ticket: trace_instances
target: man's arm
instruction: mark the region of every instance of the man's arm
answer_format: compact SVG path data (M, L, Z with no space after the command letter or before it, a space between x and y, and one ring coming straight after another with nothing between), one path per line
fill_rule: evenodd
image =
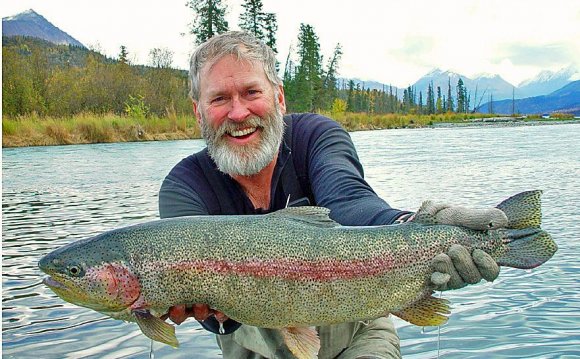
M403 215L409 213L395 209L378 196L364 179L363 169L358 157L356 150L348 133L335 122L320 116L316 121L321 121L313 133L313 137L309 142L307 150L308 162L308 174L313 194L318 206L328 207L331 211L330 215L334 220L343 225L373 225L390 224Z
M163 181L159 194L159 210L160 218L167 218L187 216L198 215L208 215L209 211L203 202L199 194L192 188L186 184L175 174L175 168ZM178 166L182 165L181 162Z

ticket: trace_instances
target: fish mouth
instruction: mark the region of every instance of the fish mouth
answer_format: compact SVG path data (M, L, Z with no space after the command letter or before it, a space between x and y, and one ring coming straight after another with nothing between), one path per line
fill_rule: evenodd
M62 283L49 276L47 277L45 277L42 282L47 286L52 289L61 290L68 290L68 288Z

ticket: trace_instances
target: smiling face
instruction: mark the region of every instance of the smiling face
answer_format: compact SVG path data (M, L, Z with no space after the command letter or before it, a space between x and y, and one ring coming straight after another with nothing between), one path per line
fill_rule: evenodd
M274 160L282 138L284 125L283 116L285 109L284 95L282 86L274 87L267 77L262 67L256 62L240 60L231 55L226 55L211 65L207 65L201 72L200 92L199 101L194 101L194 110L208 146L208 152L220 170L233 176L238 175L247 176L256 174Z

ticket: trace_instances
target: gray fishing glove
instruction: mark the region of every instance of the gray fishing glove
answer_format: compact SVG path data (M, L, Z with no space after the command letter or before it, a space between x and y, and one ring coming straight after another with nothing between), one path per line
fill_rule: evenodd
M463 246L456 244L451 246L448 252L437 255L433 260L431 264L433 271L431 281L435 290L447 290L458 289L470 284L478 283L482 278L492 282L498 277L500 269L494 259L487 253L479 249L474 249L471 253ZM508 219L504 212L497 208L475 209L448 205L431 201L425 201L415 217L422 217L427 216L435 219L435 224L444 224L464 227L476 230L487 230L507 227Z

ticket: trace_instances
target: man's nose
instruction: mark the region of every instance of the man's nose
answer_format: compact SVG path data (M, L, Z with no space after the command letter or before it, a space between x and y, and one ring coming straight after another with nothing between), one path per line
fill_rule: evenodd
M244 100L237 97L233 97L231 104L231 108L228 114L228 116L232 121L236 121L240 122L245 120L250 114L250 112L247 107Z

